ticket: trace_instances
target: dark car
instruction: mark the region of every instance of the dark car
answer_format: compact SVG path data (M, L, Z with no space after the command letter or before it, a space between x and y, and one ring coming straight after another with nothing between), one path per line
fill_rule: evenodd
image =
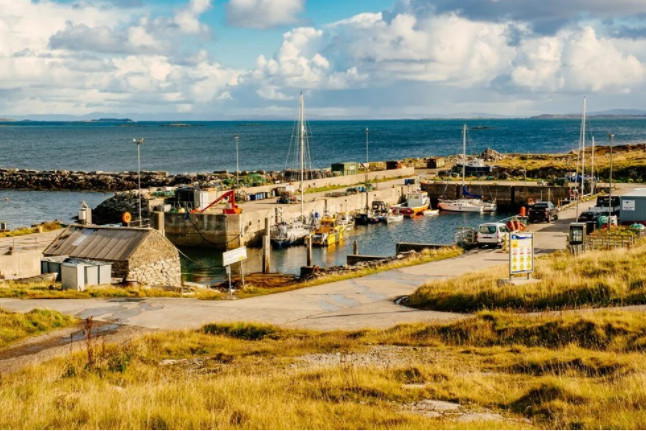
M528 217L530 223L533 222L545 221L550 222L554 220L558 219L558 209L552 202L548 201L542 201L536 203L529 208Z
M581 212L577 220L579 222L587 222L592 221L597 222L600 216L608 216L609 214L608 210L596 208L585 211Z

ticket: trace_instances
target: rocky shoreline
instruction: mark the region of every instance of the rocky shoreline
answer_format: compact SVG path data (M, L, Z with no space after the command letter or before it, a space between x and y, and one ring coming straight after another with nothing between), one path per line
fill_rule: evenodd
M123 172L119 173L95 171L88 172L84 171L68 171L64 170L48 171L10 169L0 168L0 189L35 190L60 191L83 191L114 192L132 190L137 188L137 172ZM146 171L141 173L141 188L187 185L198 183L207 183L222 180L230 175L220 173L180 174L174 175L167 172L156 172Z

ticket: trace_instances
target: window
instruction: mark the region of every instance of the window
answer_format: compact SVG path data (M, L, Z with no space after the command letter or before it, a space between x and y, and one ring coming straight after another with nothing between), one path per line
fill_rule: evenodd
M495 234L497 229L496 226L488 225L482 225L484 226L480 226L479 231L480 233L485 234Z

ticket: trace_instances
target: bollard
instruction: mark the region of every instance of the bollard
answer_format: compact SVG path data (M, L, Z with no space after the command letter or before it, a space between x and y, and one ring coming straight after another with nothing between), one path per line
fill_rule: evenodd
M307 259L306 266L311 267L312 265L312 236L308 235L306 239L307 245Z
M265 220L265 234L263 237L263 259L262 257L263 273L266 274L270 272L271 254L270 229L270 220L268 216Z
M353 253L354 255L358 255L359 253L358 241L356 240L354 240L353 247Z

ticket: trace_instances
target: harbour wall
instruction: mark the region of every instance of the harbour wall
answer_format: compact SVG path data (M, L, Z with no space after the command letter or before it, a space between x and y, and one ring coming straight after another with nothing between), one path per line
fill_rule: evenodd
M273 225L279 217L288 221L300 216L300 204L291 204L244 212L238 215L226 215L218 213L164 213L164 230L167 238L177 246L190 247L203 247L221 249L231 249L243 245L255 246L260 244L265 226L265 219L269 218ZM318 212L321 216L326 211L333 214L347 211L352 212L365 208L366 202L366 196L364 192L347 196L322 198L304 203L304 213L309 214ZM405 194L415 191L417 186L413 185L401 186L379 189L369 192L369 201L380 200L390 204L397 204Z
M528 200L533 199L534 201L549 200L557 204L560 200L565 200L569 198L570 187L564 186L525 185L521 184L507 185L493 184L470 184L466 187L471 193L480 194L487 200L495 200L499 208L503 209L516 210L522 206L527 205ZM428 193L433 207L436 207L440 198L453 199L461 198L461 183L434 182L432 183L422 183L421 188Z

